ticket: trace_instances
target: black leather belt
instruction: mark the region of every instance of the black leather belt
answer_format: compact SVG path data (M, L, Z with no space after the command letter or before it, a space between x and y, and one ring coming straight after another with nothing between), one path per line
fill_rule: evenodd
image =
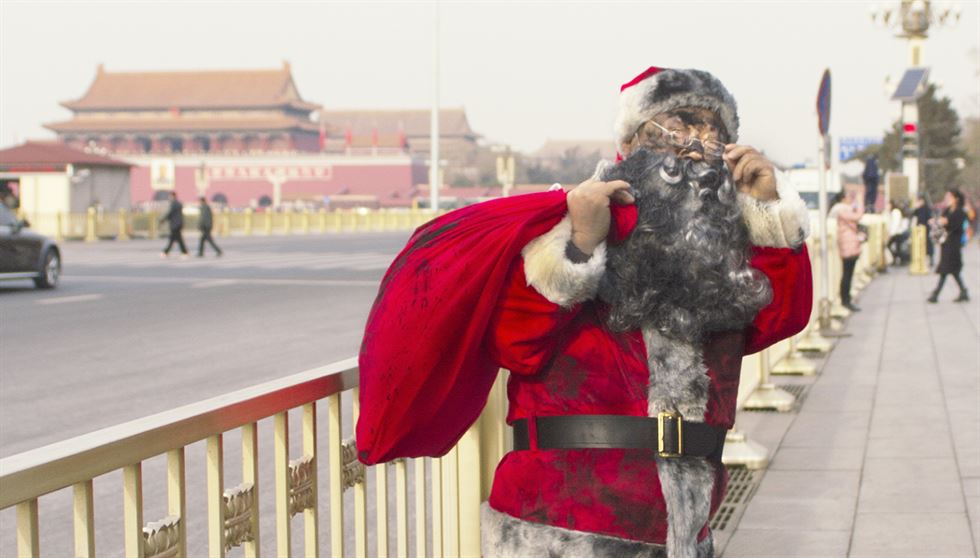
M656 417L646 417L615 415L580 415L535 417L537 449L579 449L594 448L653 449L660 457L680 457L684 456L707 457L720 460L727 430L700 423L686 421L677 413L661 413ZM531 448L528 419L518 419L513 422L514 450L527 450Z

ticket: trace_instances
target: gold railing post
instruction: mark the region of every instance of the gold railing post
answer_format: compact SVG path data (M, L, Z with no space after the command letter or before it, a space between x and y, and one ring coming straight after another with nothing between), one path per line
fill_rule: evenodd
M84 557L95 558L94 505L93 500L93 483L91 479L74 485L73 490L73 500L75 553L75 557Z
M344 555L343 508L343 479L342 475L344 467L341 432L341 397L339 393L328 397L328 414L327 421L329 450L327 471L329 475L330 497L330 516L331 556L340 557Z
M317 466L318 462L317 455L316 402L310 402L303 406L302 432L304 457L308 456L311 458L310 477L312 495L310 507L303 510L304 522L305 556L311 558L317 558L319 554L318 533L317 525L318 521L318 515L317 504L318 500L317 481Z
M252 487L251 509L250 520L251 540L244 542L243 548L246 558L258 558L260 551L259 475L258 458L258 433L257 424L253 422L242 426L242 449L243 483L250 483Z
M144 558L143 511L142 476L141 463L136 463L123 468L124 486L124 545L126 558Z
M167 458L168 464L167 468L168 488L168 514L179 518L178 530L179 538L177 545L177 558L187 558L187 525L185 483L185 451L183 447L179 447L168 452Z
M757 387L743 404L743 409L756 410L772 409L781 412L786 412L792 410L796 398L788 392L771 383L769 375L770 357L769 359L770 349L766 348L759 353L759 364L758 368L760 381Z
M408 506L407 483L407 459L400 459L395 462L395 482L396 500L395 504L396 512L396 552L398 557L408 556Z
M317 210L318 218L318 233L326 233L326 224L327 212L325 208L322 207Z
M291 555L291 543L289 501L290 484L289 480L288 427L288 411L283 411L275 415L274 424L274 435L275 471L276 479L275 483L277 542L277 556L287 558Z
M18 558L38 558L40 555L38 509L38 502L36 498L21 503L17 505L17 554Z
M230 212L227 207L222 210L220 215L222 224L221 231L221 236L226 237L230 235Z
M367 556L367 545L368 541L367 524L367 508L366 503L367 495L366 490L367 474L365 474L364 481L354 485L352 489L354 492L354 523L355 555L358 558L363 558ZM359 415L359 389L355 387L352 391L352 420L356 425Z
M882 271L886 270L888 265L886 260L887 250L887 245L889 238L887 232L886 223L883 221L878 223L880 243L877 247L879 255L878 266L877 270Z
M267 207L264 213L265 220L264 221L264 231L266 236L271 236L273 227L273 221L271 212Z
M772 369L770 373L773 375L800 375L807 376L816 374L816 366L800 354L797 345L797 336L794 336L789 339L789 351Z
M426 491L425 464L426 458L415 458L414 463L415 509L416 551L416 555L420 557L427 556L426 519ZM435 522L433 519L433 529L435 529Z
M223 558L225 554L225 534L223 461L223 437L221 433L207 438L207 472L208 516L208 555L212 558Z
M910 262L909 273L913 275L920 275L927 274L929 271L926 263L927 259L927 229L925 225L916 225L913 229L912 233L910 251Z
M444 544L443 551L450 556L460 556L459 539L459 472L458 455L459 451L458 446L450 450L448 454L442 459L443 465L443 532Z
M253 221L254 213L253 209L250 207L245 209L244 226L244 234L250 236L254 233L253 226Z
M85 242L94 242L98 240L96 232L96 210L92 207L87 208L86 223L86 232L84 238Z
M302 234L309 234L311 228L310 213L309 209L304 209L301 217L302 229Z
M283 212L284 224L284 234L292 234L292 209Z
M59 211L56 215L56 234L55 236L56 240L64 240L64 230L63 226L64 214Z
M157 217L156 212L149 212L148 215L149 222L148 223L148 233L149 239L153 240L158 238L158 225L159 223Z
M388 521L387 463L380 463L374 466L375 472L376 518L376 522L377 556L388 556L389 552L388 540L389 536Z
M443 536L443 485L442 464L443 458L431 458L430 465L432 520L432 544L433 556L439 557L444 555Z
M459 533L458 550L459 556L479 556L481 552L480 535L481 472L481 461L482 455L480 447L480 423L476 422L463 436L458 445L458 527Z
M118 210L118 240L129 240L130 238L128 231L128 220L127 211L122 208Z

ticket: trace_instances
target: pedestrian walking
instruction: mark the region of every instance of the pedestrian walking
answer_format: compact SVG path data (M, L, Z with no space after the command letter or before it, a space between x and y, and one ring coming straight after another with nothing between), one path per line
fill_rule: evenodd
M880 174L876 155L872 155L866 161L862 175L862 179L865 187L865 206L870 213L875 213L879 182L880 180Z
M851 283L856 263L861 251L862 234L858 228L858 222L864 214L863 200L852 191L846 193L842 191L836 195L833 206L828 215L837 219L837 240L839 252L842 262L842 272L840 284L840 297L842 305L849 310L857 312L861 309L853 304L851 298Z
M905 244L909 237L909 221L899 203L895 200L889 200L890 207L888 227L889 233L889 238L887 243L887 247L893 258L893 265L898 266L908 264L909 253L905 248Z
M213 214L211 209L207 202L206 197L199 197L199 223L198 227L201 233L198 253L196 257L204 257L204 252L205 242L209 242L218 257L222 256L222 250L217 246L212 237L211 233L213 226Z
M964 209L964 195L959 189L950 189L944 197L944 209L941 216L937 218L938 225L942 226L945 230L945 238L940 248L940 259L937 271L940 276L938 283L927 302L936 303L948 275L953 277L960 289L960 293L954 302L968 302L969 298L967 290L960 276L962 268L962 252L964 228L967 220L967 215Z
M169 237L168 242L161 254L161 258L167 258L174 243L177 243L181 251L182 257L188 257L188 252L182 237L183 217L183 206L178 200L176 192L171 191L170 196L170 203L168 211L160 221L161 224L165 222L169 222Z
M929 261L930 269L934 264L934 246L932 236L929 232L933 215L931 206L925 193L921 193L916 196L915 207L912 217L914 227L921 225L927 227L926 242L926 249Z

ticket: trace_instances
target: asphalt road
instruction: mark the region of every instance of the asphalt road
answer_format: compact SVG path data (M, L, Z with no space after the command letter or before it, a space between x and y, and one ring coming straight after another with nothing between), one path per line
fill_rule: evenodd
M226 253L221 259L208 252L205 258L160 257L161 241L63 243L63 278L58 290L36 291L30 281L0 283L0 456L4 457L87 432L354 356L380 277L409 236L409 232L217 239Z

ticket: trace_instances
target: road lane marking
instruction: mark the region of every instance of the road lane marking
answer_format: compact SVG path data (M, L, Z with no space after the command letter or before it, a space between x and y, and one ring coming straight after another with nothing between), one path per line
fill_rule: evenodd
M325 286L378 287L380 280L351 280L311 279L252 279L230 278L186 277L142 276L92 275L84 275L72 274L62 276L67 281L84 282L88 281L93 282L103 281L107 282L130 283L199 283L223 280L234 281L240 284L271 285L318 286Z
M41 299L36 301L37 304L56 304L78 302L97 300L103 298L103 294L89 294L87 295L81 295L62 297Z
M236 279L220 279L214 280L201 282L197 283L191 285L191 288L207 288L220 287L237 284L240 281Z

